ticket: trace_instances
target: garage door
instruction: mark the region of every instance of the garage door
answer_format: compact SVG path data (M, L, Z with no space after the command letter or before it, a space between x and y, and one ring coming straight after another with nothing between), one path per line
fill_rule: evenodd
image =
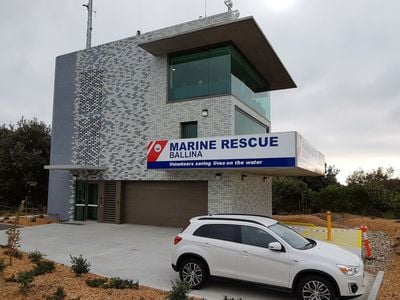
M153 181L151 182L125 182L125 193L123 207L123 216L124 223L140 224L161 226L182 227L186 226L190 218L194 216L208 214L208 189L207 182L201 181L169 182Z

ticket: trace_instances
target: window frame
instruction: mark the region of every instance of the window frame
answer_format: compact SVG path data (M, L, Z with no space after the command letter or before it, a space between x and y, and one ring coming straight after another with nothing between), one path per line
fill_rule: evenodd
M180 125L180 138L183 139L198 138L198 121L190 121L188 122L181 122ZM193 125L195 124L196 126L196 137L184 137L185 126L188 125Z

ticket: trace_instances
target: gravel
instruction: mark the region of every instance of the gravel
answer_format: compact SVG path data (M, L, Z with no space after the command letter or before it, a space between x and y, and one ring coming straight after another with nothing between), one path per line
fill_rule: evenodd
M368 231L368 237L371 249L372 255L372 259L365 259L364 240L363 243L362 255L364 258L365 269L370 272L375 274L379 271L385 271L390 264L392 254L393 250L392 245L392 240L389 235L383 232L379 231Z

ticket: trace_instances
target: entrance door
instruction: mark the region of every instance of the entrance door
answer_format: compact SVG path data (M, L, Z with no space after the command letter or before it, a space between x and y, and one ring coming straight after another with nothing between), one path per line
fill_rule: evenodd
M96 183L88 183L88 187L87 192L88 190L87 203L87 219L90 220L97 220L98 197L98 184Z
M75 220L80 221L93 220L97 220L98 196L98 183L92 183L81 181L76 182L75 207Z

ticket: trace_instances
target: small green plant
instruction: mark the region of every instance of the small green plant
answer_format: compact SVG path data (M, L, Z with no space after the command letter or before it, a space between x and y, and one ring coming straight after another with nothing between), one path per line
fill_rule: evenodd
M52 272L55 268L55 266L54 262L50 261L39 261L36 265L32 271L33 275L35 276L44 275L44 274Z
M90 287L98 288L102 288L107 281L107 279L101 278L96 278L94 279L90 279L86 280L86 284Z
M125 280L118 277L111 277L107 282L104 287L105 288L124 289L138 289L139 287L139 283L131 280Z
M9 216L4 216L3 219L3 221L6 221L10 219Z
M131 280L125 280L118 277L113 277L108 279L102 278L97 278L89 280L86 280L86 284L91 287L109 289L139 289L139 282L137 281L135 282Z
M188 293L190 290L190 285L183 281L177 280L175 282L171 282L172 286L171 290L168 296L168 299L171 300L184 300L188 299Z
M235 300L235 298L231 297L224 296L224 300ZM242 300L242 298L238 298L240 299L236 299L238 300Z
M40 251L37 250L29 252L28 258L29 256L30 261L37 264L38 263L42 260L44 256Z
M53 295L49 296L46 297L46 300L63 300L66 296L66 295L65 291L63 287L57 287L57 289L54 293Z
M80 276L81 275L89 272L90 270L90 263L80 255L79 257L74 257L71 255L70 254L71 264L72 264L71 267L76 276Z
M0 258L0 274L3 273L6 267L6 264L3 258Z
M20 216L24 209L25 203L25 201L22 201L17 212L16 213L11 227L6 231L7 239L7 251L9 258L9 264L12 265L12 258L15 257L19 257L15 255L20 254L18 250L19 246L20 248L20 244L21 238L20 231L17 226L18 225Z
M45 215L41 214L37 217L43 219L45 217L43 216Z
M29 220L33 223L37 221L35 217L33 217Z
M31 284L34 278L32 271L25 271L17 274L16 281L20 286L19 285L19 290L23 295L27 295L32 285Z

